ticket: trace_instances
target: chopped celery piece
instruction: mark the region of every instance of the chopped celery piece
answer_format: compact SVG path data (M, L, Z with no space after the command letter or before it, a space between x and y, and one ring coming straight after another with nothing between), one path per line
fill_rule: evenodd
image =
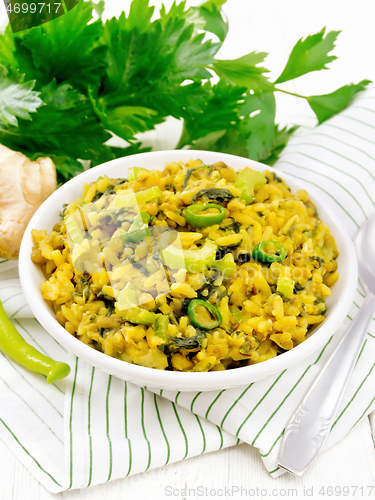
M77 243L79 244L83 242L84 238L83 230L80 226L76 216L75 212L73 212L64 217L64 221L66 228L67 235L70 236L71 240L76 244Z
M136 290L129 282L124 289L119 293L117 297L117 301L115 305L116 312L126 320L132 323L139 324L150 324L154 323L155 318L156 314L146 310L138 306L137 294Z
M145 310L138 306L123 310L118 310L118 305L117 302L115 306L116 308L116 312L126 320L132 323L139 324L153 324L155 319L155 313Z
M244 200L246 204L251 204L254 200L254 192L256 188L267 183L267 179L261 172L248 168L246 168L242 171L236 174L235 187L241 189L241 194L239 198Z
M235 322L238 323L242 320L242 311L236 306L231 306L230 309L230 311L232 315Z
M145 203L151 200L151 199L158 198L162 195L162 192L160 188L156 186L153 187L147 190L138 192L135 196L136 196L137 201L139 204L144 203Z
M324 258L330 261L333 259L333 249L331 247L323 246L322 251Z
M135 180L137 179L140 172L143 171L148 171L147 169L140 167L130 167L128 170L128 180L131 181Z
M159 198L162 194L161 188L155 186L149 189L135 193L131 193L123 195L115 195L115 204L116 208L133 207L137 204L142 204L147 202L155 198Z
M161 338L165 341L167 341L168 337L168 332L169 318L167 315L161 314L156 314L155 320L153 326L155 336L157 336Z
M144 239L145 237L150 235L147 224L150 219L150 215L144 212L140 212L136 217L133 222L131 226L127 232L121 229L120 232L121 239L125 242L132 242L137 243Z
M179 249L171 245L166 248L161 250L160 255L165 265L173 269L181 269L185 268L189 273L197 273L202 272L206 269L214 266L217 247L214 241L207 239L203 247L199 249L195 250L190 249L186 250Z
M277 291L287 298L291 298L293 294L294 290L295 283L292 279L286 278L279 278L277 281Z
M138 305L137 299L136 290L130 283L128 283L125 288L123 288L120 292L117 297L117 301L118 309L121 310L128 308L130 308Z
M214 262L214 267L216 267L220 271L224 278L224 279L228 279L232 276L235 271L235 263L233 255L230 253L228 253L220 260Z

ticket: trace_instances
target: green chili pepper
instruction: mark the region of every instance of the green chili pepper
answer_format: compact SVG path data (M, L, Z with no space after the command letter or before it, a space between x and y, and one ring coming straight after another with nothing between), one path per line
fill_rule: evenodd
M120 232L121 239L125 242L129 242L138 243L148 235L150 235L147 224L150 219L150 215L144 212L137 213L137 215L127 233L122 229Z
M211 330L219 326L222 322L222 317L218 309L210 303L200 299L194 299L190 301L187 312L190 320L193 326L200 328L204 330ZM211 317L214 316L214 319Z
M0 349L9 357L27 369L45 375L49 384L58 379L66 377L70 372L70 366L62 362L57 362L41 353L25 341L7 317L0 301Z
M208 204L195 204L188 207L186 211L185 217L187 222L193 227L198 228L202 228L211 226L215 224L220 224L223 220L225 216L225 210L221 205L206 203ZM200 213L208 210L218 210L219 213Z
M253 250L252 255L254 259L260 262L266 263L279 262L283 261L287 255L287 251L284 246L279 243L275 241L270 241L266 240L259 243L255 246Z

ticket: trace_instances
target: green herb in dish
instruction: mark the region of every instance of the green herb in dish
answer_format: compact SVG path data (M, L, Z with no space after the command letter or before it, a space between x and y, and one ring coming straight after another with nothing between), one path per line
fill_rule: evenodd
M183 349L189 351L193 351L199 349L202 345L203 340L206 338L206 333L200 329L196 329L197 333L192 337L179 337L175 336L170 338L168 343L159 346L161 350L162 350L167 354L171 354L176 351Z
M206 165L202 165L202 166L194 168L190 168L188 169L185 177L184 180L182 188L182 192L185 189L189 181L191 176L195 171L207 168L207 166Z
M207 198L210 200L219 202L223 203L224 202L228 202L234 198L234 195L227 189L219 188L221 189L215 188L207 188L209 189L205 189L201 190L195 194L193 198L193 202L195 202L198 198L203 197Z

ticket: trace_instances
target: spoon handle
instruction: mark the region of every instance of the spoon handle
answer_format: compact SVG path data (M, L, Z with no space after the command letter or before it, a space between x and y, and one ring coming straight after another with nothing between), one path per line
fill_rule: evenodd
M375 309L375 295L369 294L341 341L315 380L286 427L279 457L278 465L289 472L298 475L302 475L323 446L328 436L344 392L358 357L369 322Z

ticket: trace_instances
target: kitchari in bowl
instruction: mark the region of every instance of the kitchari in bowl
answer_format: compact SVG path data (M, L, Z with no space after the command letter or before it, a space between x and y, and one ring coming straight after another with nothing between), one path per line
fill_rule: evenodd
M41 285L42 298L51 303L58 322L73 336L96 350L129 363L158 369L189 372L220 371L263 362L293 349L304 341L311 326L325 321L326 299L338 278L336 242L304 189L293 194L285 182L272 171L261 172L247 168L236 171L224 162L205 164L198 160L168 163L163 171L135 167L128 170L127 179L104 176L83 186L82 197L62 207L61 218L50 234L41 229L31 231L35 246L30 258L42 268L46 279Z

